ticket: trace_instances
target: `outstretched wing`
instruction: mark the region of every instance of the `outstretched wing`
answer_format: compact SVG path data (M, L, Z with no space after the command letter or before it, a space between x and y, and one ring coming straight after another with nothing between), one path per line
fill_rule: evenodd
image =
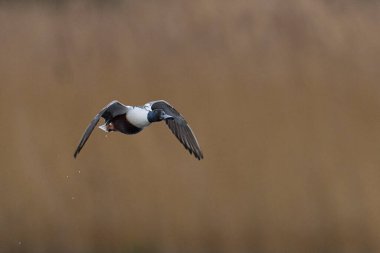
M102 116L105 119L107 123L109 122L115 117L126 113L128 109L128 107L115 100L110 103L99 112L93 119L88 126L83 135L74 154L74 159L77 156L87 141L92 132Z
M165 120L169 128L172 132L188 151L192 154L199 160L203 159L203 154L201 150L197 140L193 132L188 124L182 115L167 102L163 100L159 100L148 103L151 107L152 110L161 109L165 111L165 113L173 117Z

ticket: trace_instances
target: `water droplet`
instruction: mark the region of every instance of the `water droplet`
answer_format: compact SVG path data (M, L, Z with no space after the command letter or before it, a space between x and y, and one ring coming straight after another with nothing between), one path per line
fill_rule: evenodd
M78 174L82 173L80 172L82 171L78 170Z
M73 196L70 198L73 200L76 198Z

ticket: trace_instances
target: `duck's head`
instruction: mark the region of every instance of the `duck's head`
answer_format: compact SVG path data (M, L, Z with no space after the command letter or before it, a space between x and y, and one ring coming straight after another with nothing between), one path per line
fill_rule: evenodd
M157 122L168 119L173 118L173 117L165 113L165 111L161 109L157 109L149 112L147 118L148 116L148 121L152 123L153 122Z

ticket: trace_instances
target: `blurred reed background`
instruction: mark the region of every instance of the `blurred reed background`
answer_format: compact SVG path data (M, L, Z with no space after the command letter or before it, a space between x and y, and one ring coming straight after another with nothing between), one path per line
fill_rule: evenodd
M378 1L271 0L267 1L180 1L172 0L150 1L40 1L0 1L0 147L0 252L205 252L380 252L380 217L380 5ZM156 124L134 137L95 131L77 160L73 160L73 152L87 124L102 107L113 99L132 105L158 99L168 100L187 118L196 134L206 157L199 162L188 154L164 124Z

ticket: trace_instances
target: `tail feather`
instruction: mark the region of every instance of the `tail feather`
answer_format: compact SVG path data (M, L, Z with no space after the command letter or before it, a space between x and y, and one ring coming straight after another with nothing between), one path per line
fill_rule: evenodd
M99 126L100 129L107 133L110 131L107 129L107 124L102 124L104 125Z

